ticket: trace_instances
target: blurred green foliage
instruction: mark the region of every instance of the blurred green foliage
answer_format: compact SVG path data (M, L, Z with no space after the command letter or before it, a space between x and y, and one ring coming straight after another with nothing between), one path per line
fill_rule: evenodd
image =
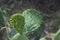
M56 34L54 38L51 40L60 40L60 29L59 29Z
M7 13L5 9L0 8L0 26L3 27L6 25L7 25L7 19L8 21L7 17Z

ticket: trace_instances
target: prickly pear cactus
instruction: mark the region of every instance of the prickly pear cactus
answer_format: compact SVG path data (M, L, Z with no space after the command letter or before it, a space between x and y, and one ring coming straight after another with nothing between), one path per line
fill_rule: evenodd
M18 37L19 38L15 40L18 40L30 40L25 36L25 32L27 34L29 34L29 32L33 32L35 33L31 36L35 35L34 36L39 34L39 35L44 31L42 30L46 27L43 26L44 24L43 16L41 16L40 12L39 12L34 9L27 9L29 10L25 10L23 13L23 17L21 14L15 14L11 16L10 21L14 27L20 34L20 37L19 35ZM15 37L13 37L13 39L16 38L17 36ZM43 25L42 26L42 24L43 24ZM26 29L26 30L25 31L25 29ZM38 31L39 31L39 32L38 33ZM24 35L23 33L24 32Z
M10 21L11 23L17 31L21 34L23 34L24 30L24 26L25 22L23 21L25 21L23 16L20 14L15 14L11 16Z
M60 40L60 29L59 29L55 36L52 40Z
M25 25L27 32L34 32L35 35L40 34L42 33L45 27L41 25L43 24L44 26L44 21L43 17L40 13L40 12L34 9L28 9L23 12L23 13L25 20Z

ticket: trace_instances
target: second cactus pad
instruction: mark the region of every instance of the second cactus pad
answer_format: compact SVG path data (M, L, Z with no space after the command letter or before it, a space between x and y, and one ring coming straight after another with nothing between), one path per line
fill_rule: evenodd
M27 32L32 32L33 31L35 35L38 34L42 33L45 27L41 25L43 24L44 26L44 21L43 17L40 12L34 9L28 9L23 12L25 19L25 26L27 30ZM38 33L38 31L39 31L39 32Z

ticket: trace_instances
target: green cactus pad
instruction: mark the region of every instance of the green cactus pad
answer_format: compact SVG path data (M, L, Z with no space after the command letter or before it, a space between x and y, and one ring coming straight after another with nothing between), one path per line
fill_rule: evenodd
M21 34L23 34L24 29L24 25L26 23L23 21L25 21L23 16L20 14L15 14L11 16L10 21L11 23L17 31Z
M25 18L25 25L27 32L32 32L33 31L35 35L41 34L43 31L45 27L41 25L43 24L44 26L44 21L43 17L40 13L40 12L34 9L28 9L24 11L23 14Z

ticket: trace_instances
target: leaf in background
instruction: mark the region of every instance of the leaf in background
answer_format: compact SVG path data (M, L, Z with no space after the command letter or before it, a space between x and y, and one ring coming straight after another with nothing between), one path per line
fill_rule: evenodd
M0 26L4 27L7 23L7 19L6 10L5 9L1 9L0 7Z
M41 34L43 31L45 27L44 26L44 22L43 17L40 13L40 12L34 9L27 9L29 10L25 10L23 13L25 18L25 24L26 30L27 32L31 32L34 31L34 34ZM42 26L42 24L43 24L43 25Z
M52 40L60 40L60 29L59 29L55 36Z
M25 22L23 21L25 21L23 16L20 14L15 14L11 16L10 21L16 30L21 34L23 34L24 28L24 26Z
M30 40L24 35L20 35L18 32L17 34L13 36L11 40Z
M40 39L38 40L48 40L44 37Z

